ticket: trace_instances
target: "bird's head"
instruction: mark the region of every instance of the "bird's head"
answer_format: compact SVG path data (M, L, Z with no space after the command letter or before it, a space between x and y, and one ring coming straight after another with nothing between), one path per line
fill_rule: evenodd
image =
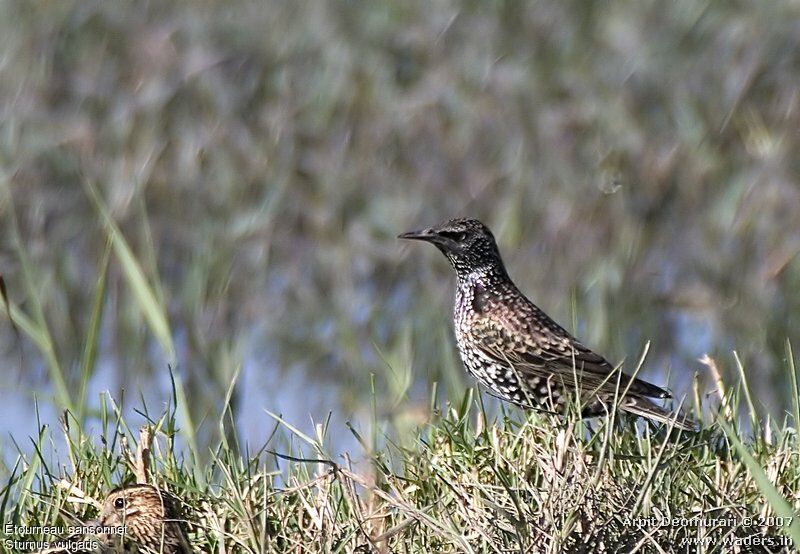
M158 490L154 487L147 485L133 485L116 489L110 493L103 504L99 520L105 525L121 525L125 521L145 514L151 517L155 514L161 516L164 512L162 500Z
M483 271L487 270L505 272L493 234L484 224L475 219L454 219L433 227L401 234L398 238L425 241L434 244L447 258L460 276L464 276L475 271Z
M134 543L144 547L148 551L155 551L168 553L189 552L188 546L184 546L185 540L178 517L178 499L167 492L147 484L135 484L118 488L110 492L103 503L99 517L99 525L104 528L100 538L108 545L126 545ZM119 527L121 531L113 529Z

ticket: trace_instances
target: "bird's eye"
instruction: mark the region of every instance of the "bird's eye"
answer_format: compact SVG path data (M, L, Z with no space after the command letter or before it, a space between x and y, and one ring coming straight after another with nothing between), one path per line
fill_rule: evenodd
M444 237L457 242L461 242L466 236L466 234L462 232L448 231L441 231L439 234Z
M117 509L123 509L125 504L123 498L116 498L114 501L114 507Z

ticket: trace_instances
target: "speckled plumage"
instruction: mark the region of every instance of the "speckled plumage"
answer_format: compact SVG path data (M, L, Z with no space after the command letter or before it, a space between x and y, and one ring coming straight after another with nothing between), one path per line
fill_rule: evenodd
M176 501L170 494L153 486L144 484L138 484L122 487L111 491L103 503L98 524L104 527L124 527L124 533L102 536L104 542L102 552L106 553L117 552L123 553L134 552L142 553L147 552L169 554L187 554L192 552L180 526Z
M582 344L523 295L508 276L491 231L479 221L472 219L455 219L432 228L403 234L400 238L430 241L445 255L456 271L458 280L454 312L455 335L461 358L468 372L495 396L523 407L562 413L568 401L574 401L579 391L582 416L589 417L606 414L613 407L619 380L619 394L627 389L627 394L617 404L621 410L660 421L667 421L671 416L670 412L653 403L649 398L670 398L669 393L662 388L619 372L606 360ZM693 423L678 418L676 426L692 430Z

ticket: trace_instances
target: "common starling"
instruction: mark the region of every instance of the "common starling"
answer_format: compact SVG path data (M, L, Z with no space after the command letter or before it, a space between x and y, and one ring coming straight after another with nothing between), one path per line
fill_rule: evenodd
M192 552L181 527L178 513L176 499L166 492L148 484L136 484L121 487L111 491L103 503L98 524L105 530L115 527L121 532L101 535L104 544L101 552L127 552L175 554L188 554Z
M649 398L670 398L670 393L664 389L616 370L606 359L587 348L524 296L508 276L492 233L483 223L474 219L455 219L434 227L401 234L399 238L429 241L444 254L457 273L457 288L454 312L455 335L461 358L468 372L493 395L522 407L563 414L570 399L578 400L583 418L608 414L614 407L616 398L621 396L616 405L622 411L663 422L674 420L677 427L692 431L694 422L672 416L670 412L652 402Z

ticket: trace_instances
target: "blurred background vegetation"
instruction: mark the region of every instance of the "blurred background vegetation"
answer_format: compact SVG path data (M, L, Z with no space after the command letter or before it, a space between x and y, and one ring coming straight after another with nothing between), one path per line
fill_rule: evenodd
M435 249L397 242L397 233L458 216L478 216L494 229L512 277L540 306L613 361L637 359L647 341L653 342L643 375L684 395L696 371L706 392L714 386L696 359L707 352L717 357L732 383L739 379L731 351L738 351L761 410L779 415L791 393L778 383L787 339L796 342L800 311L800 156L800 3L789 1L729 2L671 1L287 2L5 2L0 5L0 222L0 266L12 303L46 327L57 371L30 339L1 326L0 445L9 446L9 432L36 433L31 417L34 396L58 409L53 380L59 374L74 403L85 379L88 417L104 389L135 407L139 396L161 404L170 396L169 363L183 384L203 441L212 441L228 387L242 438L262 440L273 423L264 408L300 425L331 410L344 422L374 411L382 418L418 424L426 419L432 383L454 400L468 383L455 354L450 319L454 275ZM85 364L87 338L110 239L100 205L106 207L128 244L169 324L175 351L158 338L116 250L109 257L95 357Z

